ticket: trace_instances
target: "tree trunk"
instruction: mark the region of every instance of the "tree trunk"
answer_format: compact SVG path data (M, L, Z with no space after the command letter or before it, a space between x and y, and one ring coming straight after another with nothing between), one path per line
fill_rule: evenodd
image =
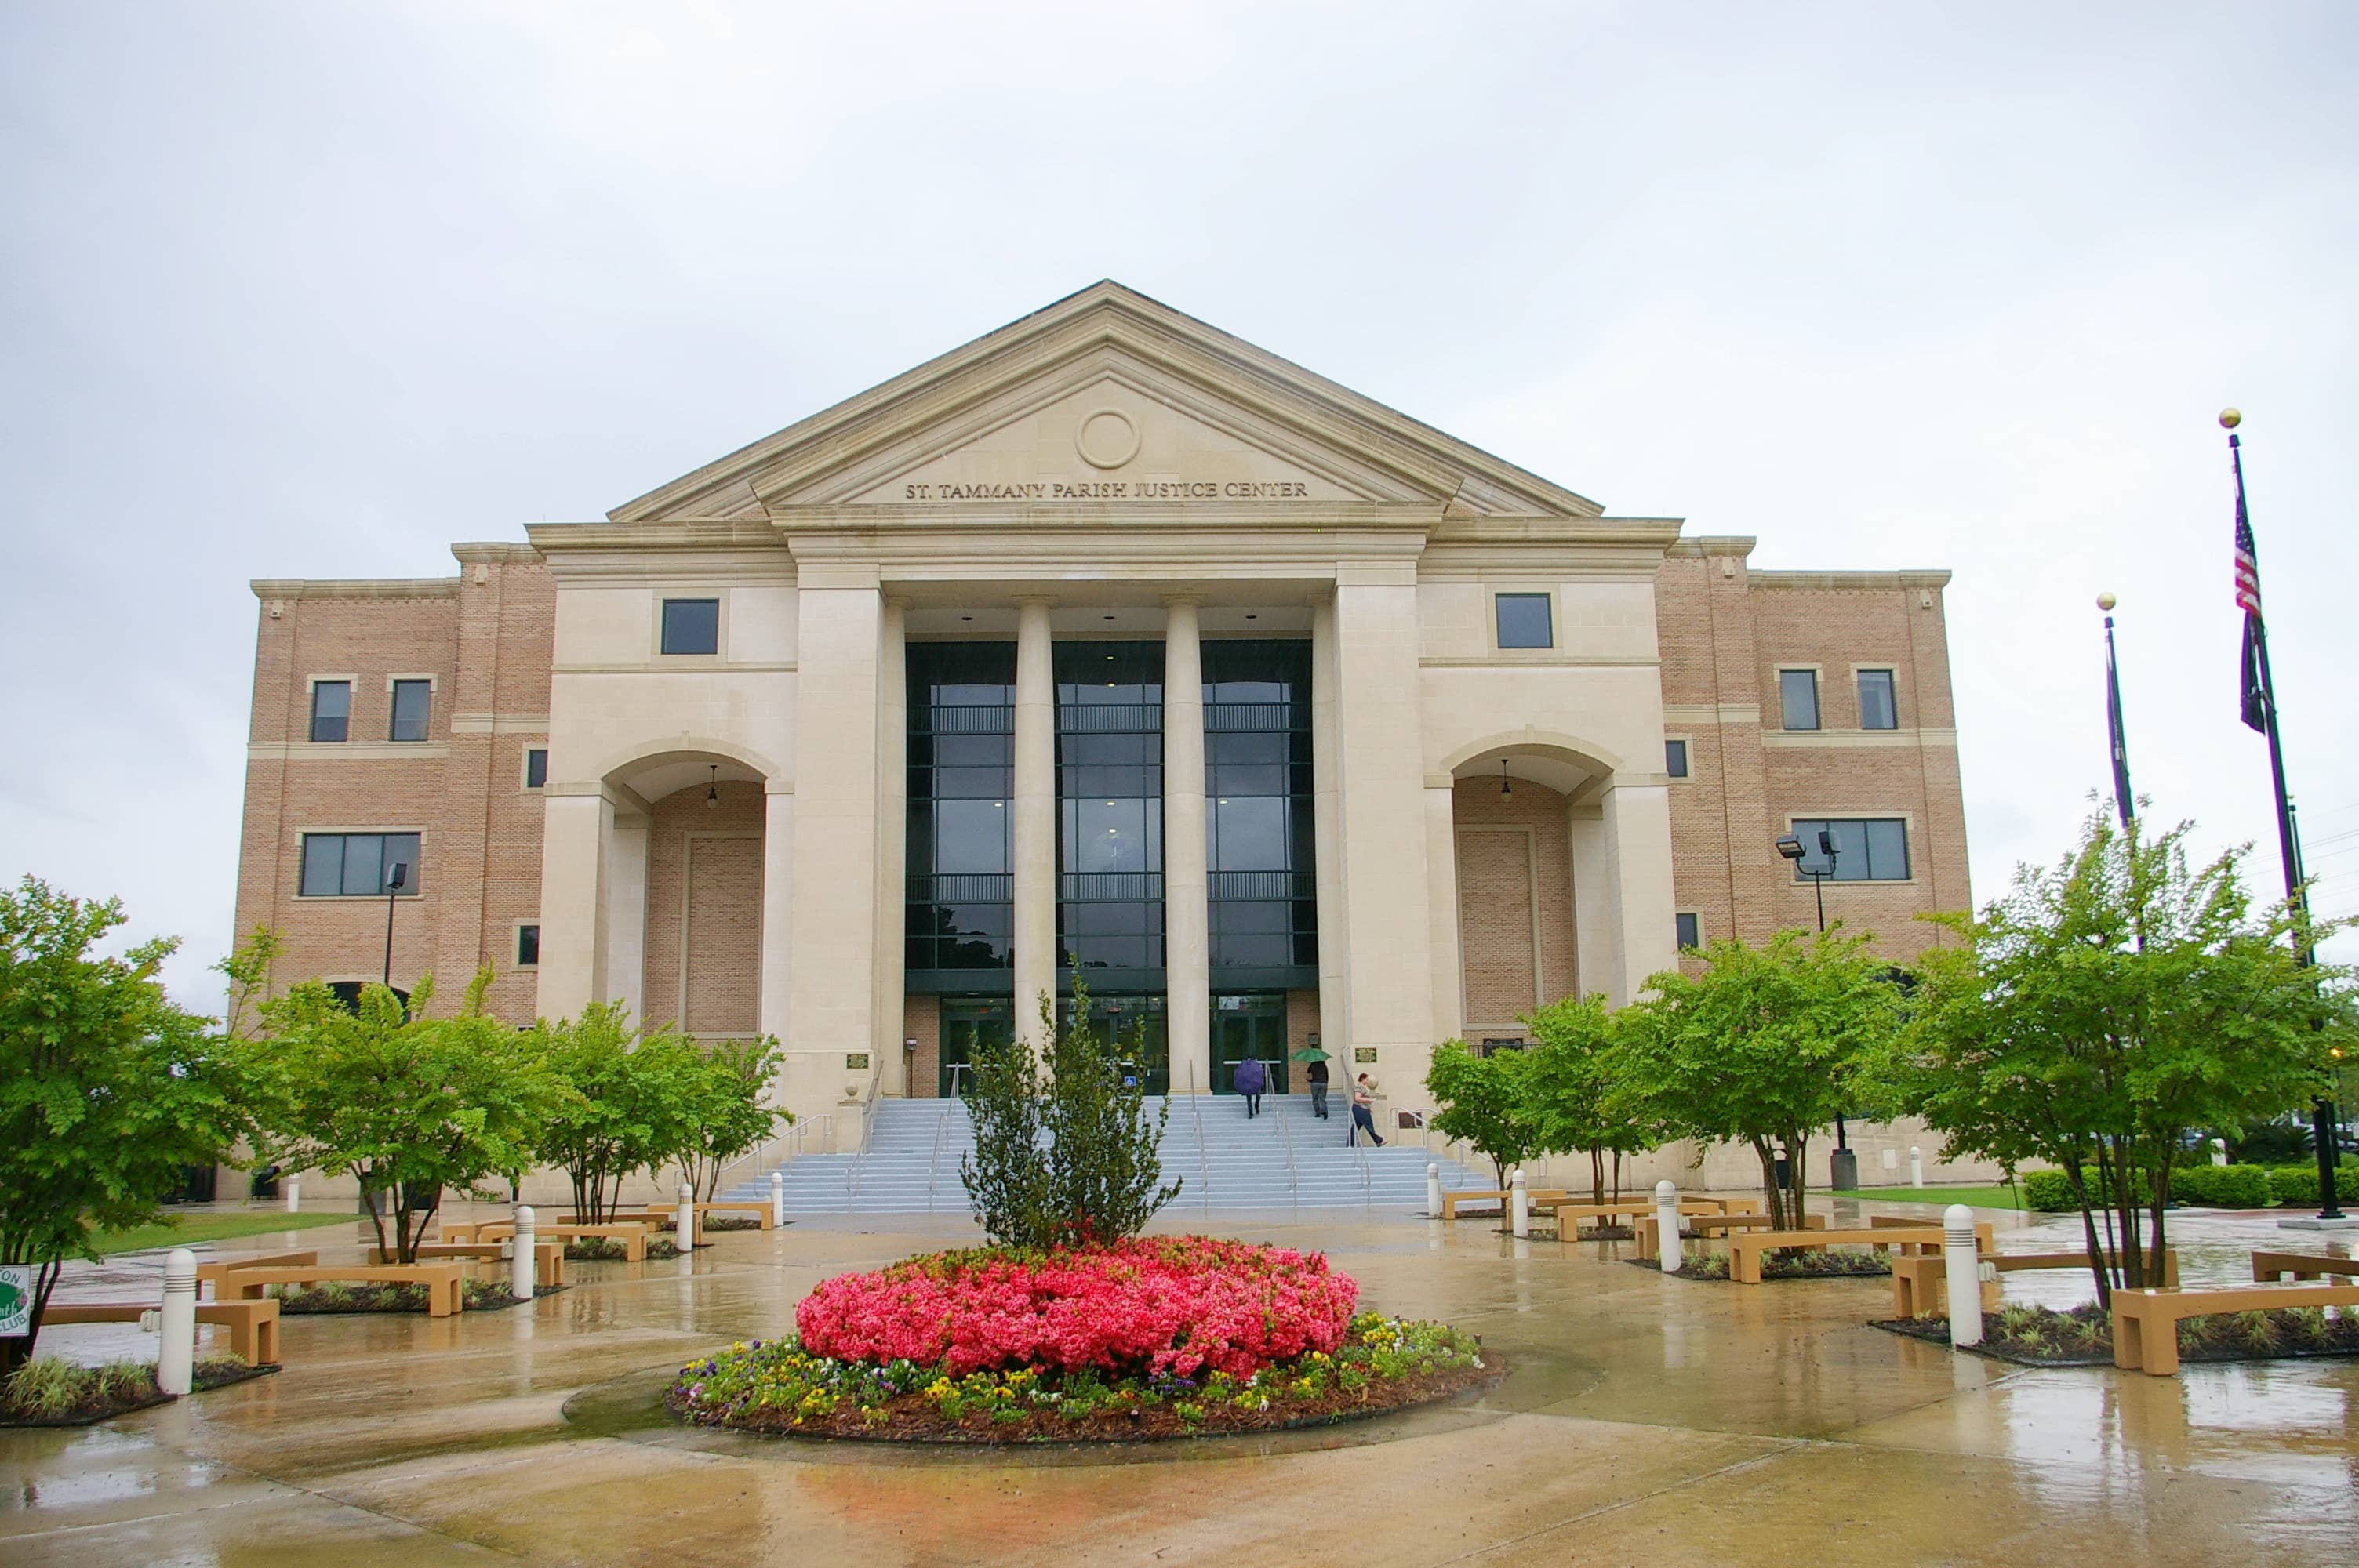
M1602 1205L1604 1201L1603 1152L1598 1148L1590 1151L1593 1169L1593 1202Z
M2066 1168L2065 1173L2081 1213L2100 1308L2109 1310L2112 1288L2106 1249L2102 1244L2085 1179L2081 1167L2076 1162Z
M1788 1229L1784 1194L1776 1182L1774 1149L1767 1141L1756 1138L1751 1141L1760 1164L1767 1213L1775 1229Z
M365 1173L362 1173L360 1187L361 1200L373 1226L376 1247L381 1256L386 1251L387 1242L381 1202L381 1192Z
M1788 1141L1788 1147L1790 1163L1790 1217L1792 1227L1798 1229L1805 1228L1807 1181L1805 1175L1808 1141L1806 1134Z

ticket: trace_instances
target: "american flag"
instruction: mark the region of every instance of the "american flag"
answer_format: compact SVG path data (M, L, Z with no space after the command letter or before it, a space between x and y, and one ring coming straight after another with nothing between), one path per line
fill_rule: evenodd
M2255 540L2245 506L2239 463L2238 470L2234 557L2235 602L2245 613L2240 666L2240 718L2248 728L2267 733L2273 699L2261 651L2263 630Z
M2239 608L2250 615L2258 616L2261 612L2255 539L2240 496L2234 532L2234 581L2235 600Z

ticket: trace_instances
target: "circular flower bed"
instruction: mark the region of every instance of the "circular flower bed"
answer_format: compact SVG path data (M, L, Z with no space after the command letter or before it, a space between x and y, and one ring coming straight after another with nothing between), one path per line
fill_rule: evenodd
M832 1278L798 1306L799 1338L741 1344L683 1368L666 1402L687 1421L759 1432L912 1440L1008 1442L1149 1438L1310 1424L1421 1403L1495 1379L1475 1339L1443 1325L1353 1314L1358 1287L1319 1255L1200 1237L1139 1238L1102 1247L1043 1252L989 1248L915 1257L880 1271Z

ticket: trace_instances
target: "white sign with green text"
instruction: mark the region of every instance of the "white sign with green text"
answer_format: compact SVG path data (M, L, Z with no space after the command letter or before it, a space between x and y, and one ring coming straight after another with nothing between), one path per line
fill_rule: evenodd
M33 1293L32 1268L28 1265L0 1265L0 1337L21 1337L29 1335Z

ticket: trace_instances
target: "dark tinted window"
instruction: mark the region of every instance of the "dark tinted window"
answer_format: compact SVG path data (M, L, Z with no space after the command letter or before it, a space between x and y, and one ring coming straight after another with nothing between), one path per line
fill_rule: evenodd
M517 927L516 963L521 967L537 967L538 957L539 934L538 925L525 925Z
M313 684L309 738L311 742L342 742L348 739L351 686L348 681L320 681Z
M1905 820L1899 819L1831 819L1795 822L1794 830L1804 845L1806 854L1795 863L1798 881L1823 875L1835 881L1908 881L1910 874ZM1832 869L1820 834L1825 833L1833 851Z
M1858 676L1861 728L1864 730L1893 730L1897 728L1894 675L1891 670L1862 670Z
M1689 752L1688 742L1683 740L1670 740L1666 741L1666 772L1671 778L1684 778L1689 776Z
M1496 596L1498 646L1502 648L1549 648L1553 646L1550 597L1546 594L1500 594Z
M712 654L718 652L718 599L679 599L662 601L661 652L666 654Z
M1787 669L1778 672L1782 723L1786 730L1817 730L1820 727L1816 672L1805 669Z
M397 741L422 741L428 739L430 708L431 682L421 680L397 680L393 683L392 715L388 739Z
M527 748L525 759L525 784L527 788L539 789L546 785L548 768L548 753L546 748Z
M1700 917L1694 913L1680 913L1675 916L1677 945L1682 952L1701 948Z
M419 835L413 833L364 834L304 834L299 890L300 896L373 896L385 894L392 868L397 864L407 869L401 896L416 896L420 887Z

